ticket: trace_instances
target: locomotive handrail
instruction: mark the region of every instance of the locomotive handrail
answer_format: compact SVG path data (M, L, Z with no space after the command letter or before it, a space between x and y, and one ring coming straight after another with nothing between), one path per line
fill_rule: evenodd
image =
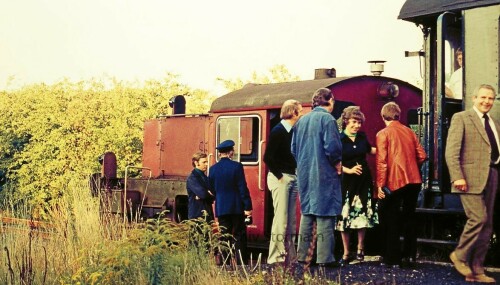
M258 186L259 190L263 191L264 190L262 186L262 160L264 159L260 158L258 164ZM259 149L258 151L260 155L262 152L262 145L266 142L263 140L261 140L259 144Z
M130 165L125 167L125 182L123 198L123 215L124 223L126 220L126 208L127 188L128 182L127 184L128 176L128 170L132 168L134 169L149 170L148 184L152 176L152 171L151 169L147 167L143 167L133 166ZM146 184L145 194L144 192L144 197L147 190L147 186ZM142 204L141 202L141 206L142 208ZM144 201L143 199L142 203Z
M212 152L211 154L210 152L208 155L208 165L209 167L207 169L207 176L209 176L210 165L211 165L210 163L211 159L213 156Z

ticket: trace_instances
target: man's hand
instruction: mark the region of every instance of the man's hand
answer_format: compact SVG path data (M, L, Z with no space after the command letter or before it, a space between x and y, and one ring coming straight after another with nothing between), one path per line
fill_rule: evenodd
M467 183L465 179L460 179L453 181L453 186L457 189L463 192L467 192L468 190L468 188Z
M385 197L385 195L383 191L382 192L382 187L377 187L377 192L378 190L377 197L380 199L384 199Z
M340 161L335 165L336 171L337 169L337 174L340 175L342 174L342 162Z
M252 214L252 210L248 210L250 211L244 211L244 215L247 216L251 216Z

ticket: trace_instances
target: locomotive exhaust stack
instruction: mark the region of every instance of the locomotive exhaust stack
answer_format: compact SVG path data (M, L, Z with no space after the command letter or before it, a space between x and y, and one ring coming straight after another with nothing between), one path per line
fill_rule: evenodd
M185 114L186 106L186 101L184 96L182 95L176 95L169 100L169 105L172 109L172 115L178 115Z
M315 80L320 79L336 78L336 69L334 68L317 68L319 69L315 69L315 74L314 78Z

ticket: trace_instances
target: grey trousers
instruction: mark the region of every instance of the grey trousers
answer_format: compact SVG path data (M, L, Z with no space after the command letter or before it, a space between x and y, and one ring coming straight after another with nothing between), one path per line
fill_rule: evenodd
M490 171L485 189L481 194L460 194L461 201L467 217L467 221L465 225L458 244L455 250L458 259L462 260L469 265L475 274L484 274L484 261L488 250L489 244L493 229L493 214L495 198L497 192L499 179L499 170L496 168L490 168Z
M272 196L274 211L274 215L271 232L271 237L269 247L268 264L279 262L285 262L289 264L296 261L295 237L297 236L296 232L296 207L298 189L296 175L284 174L281 183L270 171L267 178L267 184Z
M334 237L334 230L336 221L336 217L325 217L310 215L302 215L300 225L298 240L298 254L297 252L298 261L302 262L306 261L309 249L311 245L314 241L312 233L313 233L314 222L316 222L316 242L317 264L323 264L335 262L334 253L335 240Z

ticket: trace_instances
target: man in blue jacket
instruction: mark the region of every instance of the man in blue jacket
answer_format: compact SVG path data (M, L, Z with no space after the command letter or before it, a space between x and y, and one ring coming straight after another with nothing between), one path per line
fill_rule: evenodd
M203 218L208 222L212 222L214 218L212 207L214 197L210 190L209 185L208 178L205 173L208 167L207 155L204 153L198 152L193 155L192 160L193 170L187 179L186 184L189 202L188 205L188 218L191 219Z
M311 254L307 255L312 242L317 241L317 263L321 266L331 266L335 264L334 251L334 230L336 218L341 212L341 170L342 146L336 120L331 114L334 104L333 92L326 88L319 88L313 95L312 99L313 111L301 117L294 126L291 147L291 151L297 162L297 176L301 209L302 213L299 232L297 259L302 263L308 263ZM316 235L312 234L316 223Z
M242 164L231 160L234 154L234 141L230 140L225 140L216 147L219 152L220 160L209 169L209 176L210 188L214 190L216 199L215 202L215 213L217 217L222 235L229 234L233 235L237 262L245 261L246 255L247 240L246 233L245 217L251 215L252 211L252 203L246 181ZM228 256L223 256L225 260Z

